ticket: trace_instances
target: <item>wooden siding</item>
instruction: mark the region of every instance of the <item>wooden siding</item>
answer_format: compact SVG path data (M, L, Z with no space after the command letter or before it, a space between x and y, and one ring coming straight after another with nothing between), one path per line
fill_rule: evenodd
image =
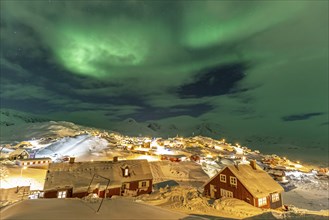
M66 198L71 198L73 194L73 189L71 188L63 188L59 189L46 191L44 193L44 198L57 198L59 190L60 191L67 191Z
M129 182L129 187L127 188L126 189L131 191L135 191L137 192L136 196L143 194L148 194L152 192L152 179L148 179L146 180L141 180L137 181ZM149 184L147 188L145 187L139 188L139 182L143 182L141 181L149 181ZM125 189L122 187L122 193L123 193Z
M215 199L221 198L220 191L220 189L224 189L232 192L233 194L233 198L239 199L244 201L254 206L259 207L258 200L258 198L254 198L251 194L237 178L237 185L235 186L231 185L230 182L230 176L235 177L233 173L227 168L225 168L225 169L204 186L204 195L210 197L210 185L214 185L215 187ZM266 197L268 203L260 208L270 208L274 209L282 207L282 196L280 192L279 195L280 200L272 203L270 195ZM220 174L222 174L226 175L226 183L221 182L220 179Z
M271 200L270 207L271 209L275 209L280 208L283 206L282 201L282 196L280 192L279 194L279 201L273 202Z
M210 184L215 185L215 198L217 199L221 197L220 194L220 189L224 189L232 192L233 194L233 198L236 198L244 201L252 205L256 205L254 203L254 199L253 197L249 192L241 183L237 177L237 184L236 186L231 185L230 182L230 176L231 176L236 178L231 171L227 168L225 168L221 173L217 174L217 176L213 179L209 183L205 185L205 194L206 196L210 196ZM226 175L226 183L221 182L220 179L220 174L222 174Z
M126 190L134 191L135 193L130 195L132 195L137 196L143 194L150 194L152 191L152 179L147 179L149 180L144 180L129 182L129 188ZM44 198L57 198L58 192L58 191L62 191L66 190L67 192L66 198L82 198L88 195L88 193L86 192L73 192L73 188L65 188L63 189L49 190L44 192ZM110 198L115 195L116 195L120 196L124 194L124 188L122 187L118 187L116 188L111 188L107 189L106 198ZM105 188L104 190L100 190L96 188L92 190L92 193L96 193L102 199L105 195ZM139 182L141 182L142 181L149 181L148 187L143 187L139 188Z

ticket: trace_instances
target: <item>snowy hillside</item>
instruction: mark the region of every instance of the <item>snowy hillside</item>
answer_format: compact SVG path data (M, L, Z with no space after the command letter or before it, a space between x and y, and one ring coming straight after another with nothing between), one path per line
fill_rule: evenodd
M0 109L0 126L10 126L22 124L31 123L35 123L49 121L49 119L31 114L10 109Z
M62 137L74 136L85 133L86 128L74 124L69 122L58 122L50 121L48 122L22 123L9 126L1 126L0 139L1 137L1 143L10 143L30 140L37 139L46 139L50 140Z
M170 118L155 121L137 122L136 120L130 118L125 120L121 122L111 123L111 130L117 131L125 135L138 136L142 135L147 136L169 137L173 137L177 135L186 137L199 135L211 137L218 139L219 138L226 135L223 128L219 124L213 123L207 123L192 117L188 116L180 116L176 117Z

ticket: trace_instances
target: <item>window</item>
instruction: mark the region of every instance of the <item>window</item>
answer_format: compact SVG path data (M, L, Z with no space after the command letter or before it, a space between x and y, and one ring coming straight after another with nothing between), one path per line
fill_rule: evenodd
M220 182L222 182L226 183L226 175L224 174L220 174Z
M125 189L129 189L130 187L130 183L124 183L123 188Z
M237 186L237 181L236 177L234 177L230 176L230 184L236 186Z
M139 184L139 188L142 188L149 187L149 181L140 181Z
M272 202L276 202L280 200L279 193L275 193L271 195L272 197Z
M125 177L129 176L129 170L130 169L126 168L124 170L124 175Z
M267 200L265 196L264 198L259 198L258 201L258 205L259 207L263 206L267 204Z
M58 196L56 197L61 198L66 198L66 196L67 192L65 191L58 191Z
M40 192L39 194L39 198L43 198L44 196L44 192Z
M226 197L233 198L233 192L223 189L220 189L220 193L221 197Z

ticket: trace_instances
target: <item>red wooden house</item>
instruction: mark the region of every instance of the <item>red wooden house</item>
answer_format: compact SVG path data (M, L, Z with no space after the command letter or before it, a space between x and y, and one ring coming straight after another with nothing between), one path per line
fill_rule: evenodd
M126 196L125 195L135 196L152 192L152 182L153 178L150 167L147 160L126 160L124 161L105 161L83 162L57 163L51 163L48 168L43 195L44 198L59 198L78 197L80 198L86 196L90 193L96 193L100 197L110 197L114 195Z
M284 189L268 174L258 166L256 165L256 161L251 161L250 165L246 164L234 165L230 165L225 167L216 175L207 182L204 186L204 194L212 198L216 199L224 197L230 197L239 199L243 200L252 205L258 207L275 209L276 208L282 207L282 198L281 193Z

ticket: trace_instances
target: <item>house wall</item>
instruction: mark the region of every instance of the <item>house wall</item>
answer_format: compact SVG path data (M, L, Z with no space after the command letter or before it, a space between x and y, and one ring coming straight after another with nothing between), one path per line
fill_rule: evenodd
M132 190L133 191L137 190L137 196L143 194L151 193L152 191L152 186L153 182L152 179L148 179L146 180L142 180L129 182L129 186L128 190ZM142 181L149 181L149 185L146 189L146 187L139 188L139 182L141 182Z
M210 196L210 184L215 185L216 192L215 193L215 198L217 199L221 197L220 194L220 190L221 188L232 192L233 193L233 197L244 201L252 205L255 205L253 196L251 195L247 189L243 186L239 180L238 178L237 181L237 186L231 186L230 181L230 176L236 177L235 176L228 168L226 168L220 173L218 173L216 177L211 181L205 185L204 190L206 196ZM222 174L226 175L226 183L221 182L220 179L220 174Z
M283 206L282 200L282 196L280 192L279 194L280 200L276 202L272 202L271 200L270 207L271 209L275 209L279 208Z
M282 207L283 203L282 205L282 196L280 192L279 195L279 199L280 197L279 201L274 202L270 201L273 199L271 197L273 196L270 195L266 197L267 200L267 204L263 206L261 206L261 208L276 209ZM256 205L255 206L259 207L258 200L259 199L254 199L256 200L255 203Z
M260 207L261 208L267 208L265 209L270 208L270 196L268 196L266 197L267 203L267 204L263 206ZM255 198L255 206L258 207L259 207L259 203L258 202L258 198Z
M44 198L57 198L58 192L59 191L65 191L65 190L67 191L66 198L72 198L73 196L73 188L63 188L65 189L61 188L63 189L49 190L44 192Z

